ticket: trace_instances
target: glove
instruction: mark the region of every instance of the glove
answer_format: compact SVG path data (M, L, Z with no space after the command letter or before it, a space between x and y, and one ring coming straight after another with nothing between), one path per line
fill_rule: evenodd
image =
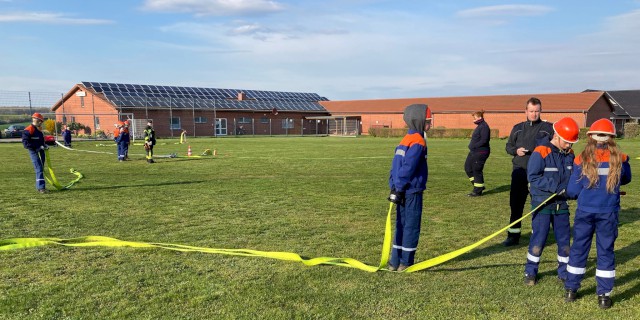
M401 204L403 202L404 198L404 192L398 192L394 189L392 189L387 199L389 201L397 205Z
M562 190L556 193L556 196L562 198L566 198L566 189L562 189Z
M46 145L43 145L39 148L42 150L47 150L48 148L49 147L45 144Z

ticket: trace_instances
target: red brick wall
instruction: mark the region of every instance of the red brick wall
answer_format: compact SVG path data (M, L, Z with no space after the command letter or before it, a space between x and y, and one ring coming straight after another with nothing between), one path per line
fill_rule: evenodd
M92 92L86 92L86 97L79 97L74 94L79 90L75 90L56 111L56 121L62 122L66 116L66 123L73 122L74 118L76 122L89 127L89 133L93 134L96 129L105 131L107 133L113 133L114 129L114 125L118 120L117 110L109 103L100 98L93 96ZM94 113L98 124L99 128L95 128L94 123Z
M312 116L326 116L328 113L305 113L279 112L278 115L273 115L269 112L249 112L227 111L217 111L215 115L218 119L227 119L227 135L243 134L248 135L286 135L301 135L304 127L304 134L316 134L316 121L303 119ZM193 110L175 109L170 113L168 109L147 110L149 119L153 119L154 129L158 137L179 137L183 129L187 131L187 136L209 136L214 136L214 110L195 110L195 115ZM133 113L136 119L148 119L144 109L138 109L124 108L123 113ZM180 129L170 129L170 116L180 119ZM318 125L319 134L326 134L326 120ZM205 123L194 123L194 116L206 118ZM285 129L282 122L288 118L293 128ZM252 123L240 123L240 118L254 119ZM266 123L262 123L263 118Z
M520 113L485 113L484 117L491 128L499 130L499 137L507 137L515 124L526 120L526 116L524 110ZM374 127L407 128L401 114L361 114L362 126L362 133L366 135L370 127ZM471 129L475 128L471 114L450 114L434 114L433 127L456 128L466 128ZM553 122L568 116L576 120L581 127L585 127L585 115L582 113L544 113L543 111L541 118L548 121ZM597 104L592 109L600 110L609 109L603 100L604 105L600 106Z

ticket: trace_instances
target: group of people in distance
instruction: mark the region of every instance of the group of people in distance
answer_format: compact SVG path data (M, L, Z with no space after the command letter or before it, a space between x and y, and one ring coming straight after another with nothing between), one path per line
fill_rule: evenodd
M578 141L580 129L576 121L568 116L552 124L540 119L542 102L534 97L527 101L525 109L527 120L514 125L506 145L506 152L514 157L511 177L510 204L511 209L510 224L522 217L527 195L531 196L532 229L525 266L524 284L531 286L537 283L538 266L551 226L558 246L558 279L565 285L564 301L574 302L586 271L586 263L594 233L597 250L596 277L598 302L599 308L608 309L612 306L611 294L613 290L615 274L614 244L618 234L618 216L620 208L620 186L632 181L628 155L621 152L615 140L616 132L614 124L606 118L593 122L587 133L586 148L576 157L571 147ZM418 243L422 214L423 196L428 176L426 133L431 128L432 114L427 105L416 104L406 107L403 118L408 127L408 132L397 147L392 161L389 180L390 193L388 200L396 204L396 224L391 255L388 267L389 271L402 271L413 264ZM490 153L490 129L484 118L484 110L472 113L476 126L469 144L469 153L465 162L465 171L473 187L470 197L482 196L484 186L483 167ZM519 245L522 224L517 223L508 232L504 246ZM578 199L574 220L573 243L569 242L571 237L568 200Z
M122 162L123 161L128 160L128 152L130 141L130 133L129 129L130 123L130 119L125 121L120 121L115 124L116 130L114 136L114 141L116 142L117 148L118 161ZM153 148L156 143L155 131L153 129L153 125L152 120L148 120L144 132L144 145L146 161L149 163L156 163L153 159Z

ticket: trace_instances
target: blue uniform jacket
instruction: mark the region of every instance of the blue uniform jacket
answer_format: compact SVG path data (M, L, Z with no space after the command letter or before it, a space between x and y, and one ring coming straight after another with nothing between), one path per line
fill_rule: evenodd
M428 168L426 159L427 153L427 149L426 142L420 131L409 130L407 134L396 148L390 172L389 183L390 189L394 189L399 192L414 193L422 192L426 189L426 185L428 174Z
M588 188L589 180L585 177L581 177L582 171L582 160L580 156L576 157L574 164L574 170L571 176L567 191L568 198L577 199L578 204L577 208L582 211L592 213L607 213L620 211L620 198L619 189L620 185L628 184L631 180L631 171L629 163L629 158L626 154L622 154L622 163L620 179L620 183L616 187L613 194L608 193L606 189L606 183L609 171L609 160L610 154L608 149L597 149L596 159L599 163L598 172L598 181L592 188Z
M67 129L62 131L62 136L65 143L71 142L71 131Z
M25 128L25 129L22 133L22 142L25 149L37 151L45 144L44 137L43 133L32 124Z
M530 185L531 205L536 207L553 194L567 188L572 171L575 156L572 149L567 152L560 152L560 149L549 142L547 142L535 148L530 157L527 168L527 174ZM568 210L568 205L565 198L554 197L540 210Z
M128 132L127 131L123 131L115 138L115 142L118 144L125 143L129 143L130 141L130 136Z

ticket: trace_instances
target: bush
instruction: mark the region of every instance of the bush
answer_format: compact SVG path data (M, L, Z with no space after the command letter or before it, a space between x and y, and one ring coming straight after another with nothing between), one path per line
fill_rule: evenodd
M624 138L636 138L640 136L640 124L636 123L629 122L624 124Z
M434 138L470 138L472 134L474 129L446 128L439 127L430 129L427 133L427 137ZM407 132L407 128L369 128L369 135L373 137L403 137ZM492 138L499 138L499 129L491 129L491 134L490 134Z

